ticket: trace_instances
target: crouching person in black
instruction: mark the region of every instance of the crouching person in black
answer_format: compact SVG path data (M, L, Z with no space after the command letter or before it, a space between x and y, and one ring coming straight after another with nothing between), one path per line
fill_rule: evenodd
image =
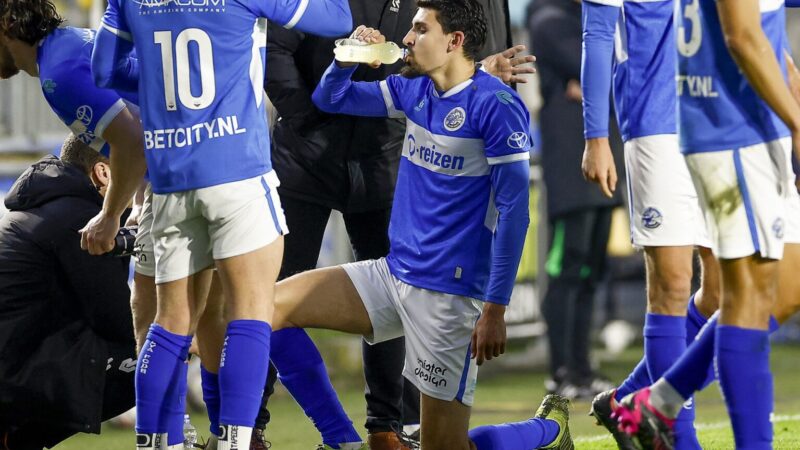
M81 250L79 229L100 211L109 179L109 160L71 135L64 144L60 158L46 156L25 171L15 183L5 199L8 212L0 220L0 450L27 450L49 448L78 432L100 433L100 423L131 408L134 404L134 376L136 358L128 289L129 259L110 256L92 256Z

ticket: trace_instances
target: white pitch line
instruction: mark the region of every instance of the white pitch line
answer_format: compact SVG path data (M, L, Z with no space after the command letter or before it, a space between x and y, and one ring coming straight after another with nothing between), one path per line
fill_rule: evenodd
M574 442L579 443L585 443L598 442L608 440L612 440L612 437L609 433L604 435L600 435L588 437L579 437L574 439ZM699 430L718 429L730 427L730 421L722 421L724 422L706 423L697 424L695 429ZM771 422L776 423L796 421L800 421L800 415L776 415Z

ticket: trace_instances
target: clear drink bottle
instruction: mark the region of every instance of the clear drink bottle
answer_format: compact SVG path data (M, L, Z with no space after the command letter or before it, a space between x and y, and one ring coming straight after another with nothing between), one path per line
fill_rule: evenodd
M197 435L196 428L190 423L190 417L187 413L184 417L183 431L184 437L184 441L183 446L185 450L194 450L197 442Z
M371 63L375 61L379 61L383 64L392 64L405 57L406 51L393 42L388 42L377 44L367 44L356 39L341 39L336 41L336 46L334 50L335 59L341 62L360 63Z

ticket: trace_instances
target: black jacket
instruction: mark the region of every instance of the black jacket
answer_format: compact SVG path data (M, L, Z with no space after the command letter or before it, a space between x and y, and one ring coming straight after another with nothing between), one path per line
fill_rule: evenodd
M552 218L581 209L606 206L621 205L621 192L624 187L624 170L618 132L612 133L612 146L620 179L614 198L610 199L603 196L598 186L583 179L581 168L581 163L584 146L582 106L580 102L568 99L565 94L569 80L580 81L582 33L581 18L581 4L573 0L535 0L528 9L528 22L531 44L531 52L536 55L543 104L540 114L540 121L543 175L547 191L548 216Z
M405 129L404 120L333 115L321 112L312 104L311 95L326 69L333 61L334 40L306 34L269 23L267 35L267 63L266 92L279 113L272 137L272 163L281 181L280 194L350 213L390 208L392 200ZM365 24L377 28L390 40L400 44L408 31L417 8L414 0L350 0L354 26ZM491 29L481 57L507 48L510 38L506 1L482 0ZM354 81L376 81L398 71L402 63L371 69L362 65L353 76Z
M59 428L67 428L87 432L99 432L109 343L128 343L135 347L129 301L130 294L128 286L129 259L106 256L91 256L80 248L79 230L101 209L102 198L83 172L48 155L25 171L15 183L5 199L5 205L10 211L0 218L0 429L23 425L29 421L58 424ZM133 398L119 400L133 404Z

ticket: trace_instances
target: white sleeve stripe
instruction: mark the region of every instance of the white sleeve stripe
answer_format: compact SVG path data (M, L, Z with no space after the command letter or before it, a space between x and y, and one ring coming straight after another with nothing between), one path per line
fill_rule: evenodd
M292 18L287 23L284 27L287 29L291 29L299 22L306 10L309 4L309 0L300 0L300 3Z
M95 128L95 135L102 138L104 132L107 127L117 116L126 106L125 102L121 99L119 99L106 111L98 122Z
M388 117L393 118L398 118L405 117L405 113L396 109L394 105L392 97L386 80L381 80L379 84L385 104L387 111Z
M608 6L618 7L622 7L623 1L624 0L585 0L592 3L605 5Z
M487 161L489 165L494 165L513 162L520 161L529 160L530 156L529 152L522 152L520 153L515 153L507 155L496 157L487 157Z
M101 27L104 28L119 37L132 42L133 40L132 36L130 33L114 28L110 26L104 22L101 22Z

